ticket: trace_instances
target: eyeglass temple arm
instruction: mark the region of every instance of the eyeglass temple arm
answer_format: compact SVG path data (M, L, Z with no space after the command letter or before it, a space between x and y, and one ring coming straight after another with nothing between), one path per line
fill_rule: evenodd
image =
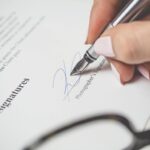
M137 137L137 133L133 125L126 117L116 114L101 114L99 115L100 114L96 115L79 120L69 124L65 125L50 132L44 135L38 139L33 143L27 147L22 150L33 150L35 149L44 143L48 140L50 140L54 138L60 134L65 132L71 129L73 129L80 126L93 122L103 121L106 120L110 121L111 120L116 121L120 123L128 129L134 136L135 137ZM139 136L143 137L143 132L142 134L141 132ZM125 149L128 150L136 150L134 149ZM136 143L136 140L133 141ZM144 135L145 137L145 134Z

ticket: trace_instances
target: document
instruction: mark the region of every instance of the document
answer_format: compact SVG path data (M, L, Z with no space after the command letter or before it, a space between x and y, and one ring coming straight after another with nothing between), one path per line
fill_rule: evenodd
M81 58L90 45L83 45L86 38L92 1L88 0L85 1L81 0L25 0L1 0L0 5L0 140L0 150L20 150L43 134L64 124L89 115L93 115L99 113L115 113L127 116L135 125L138 130L141 130L150 128L150 82L139 74L131 84L121 85L115 78L108 62L102 57L88 68L82 75L76 76L70 76L70 72L75 65ZM91 143L100 141L95 134L95 138L91 139ZM72 146L72 150L77 150L76 146ZM86 142L89 137L84 137ZM94 149L98 149L95 145ZM91 149L87 147L86 150Z

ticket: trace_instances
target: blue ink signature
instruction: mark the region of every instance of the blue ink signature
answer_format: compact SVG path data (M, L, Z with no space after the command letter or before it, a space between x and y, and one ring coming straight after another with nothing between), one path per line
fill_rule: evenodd
M61 75L63 76L64 82L64 87L63 91L64 89L63 93L65 97L68 97L71 92L76 85L80 82L81 76L79 75L72 83L70 80L71 76L70 78L70 73L73 68L73 67L75 64L76 62L77 64L77 58L80 59L81 59L81 57L80 53L76 53L74 57L73 56L73 61L72 61L70 69L67 70L66 65L64 60L62 63L62 67L58 68L54 74L53 79L53 83L52 87L55 88L55 82L58 76Z

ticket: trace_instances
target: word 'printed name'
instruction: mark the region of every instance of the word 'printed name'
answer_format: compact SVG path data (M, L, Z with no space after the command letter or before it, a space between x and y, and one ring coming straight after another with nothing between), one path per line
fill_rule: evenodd
M104 57L97 68L96 68L94 73L90 75L89 79L87 81L83 87L80 91L75 97L77 99L78 99L87 91L89 87L92 83L94 79L97 74L97 71L102 69L103 66L105 62L105 61Z

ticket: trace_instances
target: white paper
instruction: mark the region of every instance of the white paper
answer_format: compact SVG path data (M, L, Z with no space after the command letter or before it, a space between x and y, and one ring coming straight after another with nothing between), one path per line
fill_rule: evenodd
M66 123L85 116L100 113L106 113L110 112L122 114L130 118L139 130L143 130L146 122L150 115L150 94L149 90L150 86L150 82L142 77L138 77L130 84L123 86L116 80L108 64L105 64L102 70L94 72L93 68L97 68L102 58L87 70L87 73L81 76L70 77L71 70L76 63L83 55L89 46L83 45L87 34L89 15L92 4L90 0L86 1L76 0L77 1L69 0L19 0L1 0L0 5L0 84L0 140L0 149L5 150L19 150L31 142L44 133ZM73 149L77 149L73 145Z

